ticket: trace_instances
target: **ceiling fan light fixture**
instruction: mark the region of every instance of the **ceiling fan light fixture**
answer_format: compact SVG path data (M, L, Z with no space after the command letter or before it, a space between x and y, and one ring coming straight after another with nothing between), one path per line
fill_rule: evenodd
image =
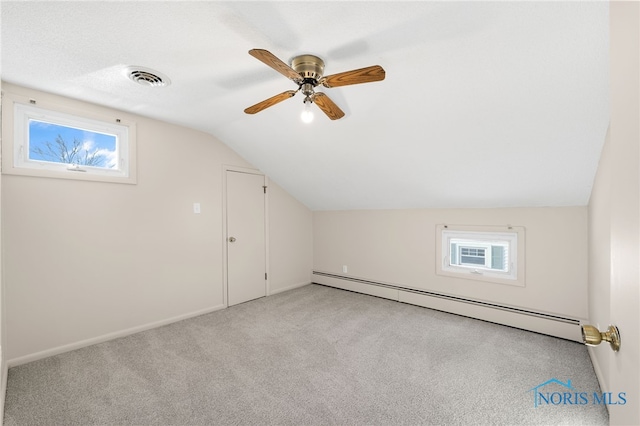
M314 118L314 116L313 112L311 108L312 102L310 98L306 97L304 101L304 108L302 112L300 117L302 122L308 124L312 122Z

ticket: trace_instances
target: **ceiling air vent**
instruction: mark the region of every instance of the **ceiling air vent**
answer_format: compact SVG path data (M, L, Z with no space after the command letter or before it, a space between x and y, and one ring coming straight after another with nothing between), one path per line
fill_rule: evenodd
M164 87L170 85L170 81L169 78L158 72L147 68L134 66L130 66L126 68L126 73L129 79L135 82L144 86L159 87Z

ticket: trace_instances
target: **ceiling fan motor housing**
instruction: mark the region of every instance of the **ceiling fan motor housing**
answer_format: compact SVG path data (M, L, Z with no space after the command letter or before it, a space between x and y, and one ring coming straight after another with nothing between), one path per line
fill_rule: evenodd
M320 58L313 55L306 54L294 57L291 62L291 67L305 79L311 79L317 81L322 78L324 71L324 61Z

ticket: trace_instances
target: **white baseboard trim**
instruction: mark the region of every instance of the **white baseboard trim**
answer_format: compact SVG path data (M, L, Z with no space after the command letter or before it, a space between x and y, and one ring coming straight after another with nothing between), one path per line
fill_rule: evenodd
M4 417L4 409L6 397L7 384L8 374L8 367L3 355L1 348L0 351L0 372L1 376L0 385L0 425L5 424L3 423Z
M309 282L305 282L299 283L289 286L283 288L279 288L274 290L270 289L269 292L268 296L274 295L280 293L298 288L311 284L310 280Z
M365 294L397 301L399 301L399 290L396 288L390 288L378 286L356 281L346 280L336 276L314 275L314 283L328 286L338 288L343 290L352 291Z
M581 341L579 323L569 323L547 318L532 316L527 314L504 310L497 308L471 304L454 300L449 300L400 290L400 302L407 303L491 322L560 338L577 342Z
M608 384L605 379L601 368L597 358L595 355L595 348L591 346L587 346L588 353L596 375L600 388L601 392L609 392L608 388Z
M575 318L568 318L512 306L503 306L499 304L414 289L395 284L377 282L363 279L326 273L313 270L312 277L314 283L366 294L433 309L509 326L578 342L582 342L580 326L580 320Z
M600 387L600 391L603 393L609 392L609 387L607 382L604 377L603 373L597 358L595 355L596 348L591 346L587 346L587 350L590 358L591 363L594 369L596 377ZM609 412L609 404L604 404L608 412Z
M60 346L31 354L11 359L6 362L6 369L24 364L74 350L126 336L191 318L206 314L226 308L226 305L222 304L216 306L154 322L138 326L115 332L105 334L97 337L91 338L65 345ZM3 384L6 389L6 373L3 377Z

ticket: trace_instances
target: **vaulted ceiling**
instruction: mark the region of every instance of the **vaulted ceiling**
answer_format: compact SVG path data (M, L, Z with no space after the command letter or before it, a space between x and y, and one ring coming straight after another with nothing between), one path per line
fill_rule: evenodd
M206 131L224 142L312 210L390 208L546 206L587 205L609 120L609 30L607 2L377 2L346 1L312 2L135 1L113 2L1 2L2 80ZM246 107L298 86L246 53L253 48L267 49L286 63L297 54L310 53L324 58L326 75L379 64L387 71L385 81L322 89L347 115L332 122L316 107L314 123L302 124L303 95L299 94L252 116L242 112ZM123 73L130 64L150 68L168 76L172 85L162 88L138 86Z

